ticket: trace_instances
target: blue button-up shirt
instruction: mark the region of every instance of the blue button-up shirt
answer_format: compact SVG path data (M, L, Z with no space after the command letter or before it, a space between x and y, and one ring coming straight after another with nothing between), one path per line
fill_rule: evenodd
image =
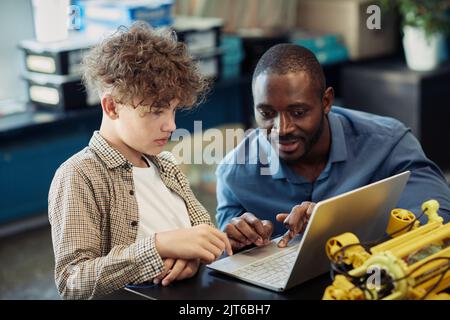
M325 168L316 180L312 183L293 171L290 167L274 153L265 135L258 129L253 131L231 152L227 155L216 170L218 207L216 217L219 227L223 229L231 219L245 212L251 212L261 219L273 220L275 226L274 235L286 231L281 223L275 223L275 214L285 212L289 213L292 207L304 201L317 202L391 176L407 170L411 170L411 175L397 206L414 212L417 216L421 213L420 208L423 202L430 199L435 199L439 201L442 215L445 221L449 221L450 207L450 190L440 169L426 157L418 141L402 123L394 119L337 107L333 107L328 116L331 133L331 147L328 161Z

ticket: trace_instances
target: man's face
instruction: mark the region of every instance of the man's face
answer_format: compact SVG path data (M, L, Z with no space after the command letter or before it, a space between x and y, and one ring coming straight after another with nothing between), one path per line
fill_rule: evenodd
M288 162L295 162L306 156L317 143L322 135L326 115L329 111L330 105L324 104L316 84L310 78L306 72L297 72L280 75L279 74L261 73L255 80L253 86L253 93L256 121L259 127L268 131L270 140L274 148L279 151L279 157Z
M171 133L176 129L175 118L175 112L178 101L172 101L169 108L158 109L147 112L142 112L140 105L136 108L125 105L118 106L118 121L114 121L117 132L121 139L126 145L134 150L144 154L152 155L156 155L160 153L169 140Z

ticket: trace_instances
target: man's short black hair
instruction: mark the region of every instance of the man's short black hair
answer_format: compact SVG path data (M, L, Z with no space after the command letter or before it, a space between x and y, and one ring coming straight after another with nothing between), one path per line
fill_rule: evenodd
M307 72L313 81L316 82L321 98L325 91L326 82L322 67L314 54L306 48L298 45L286 43L284 44L277 44L266 51L259 61L255 69L252 80L252 84L260 74L264 72L283 75L289 73L294 73L302 71Z

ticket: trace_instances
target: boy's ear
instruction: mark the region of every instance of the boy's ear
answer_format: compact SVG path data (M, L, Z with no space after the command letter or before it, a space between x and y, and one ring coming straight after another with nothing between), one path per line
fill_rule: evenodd
M118 118L119 117L117 111L116 104L113 98L108 94L102 96L101 103L102 109L104 113L105 114L112 120L114 120Z

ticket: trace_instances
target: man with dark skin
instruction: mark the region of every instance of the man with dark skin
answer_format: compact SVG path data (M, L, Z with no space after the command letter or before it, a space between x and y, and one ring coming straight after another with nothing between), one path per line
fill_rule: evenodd
M320 89L309 76L306 72L289 73L285 75L273 74L265 72L256 77L253 85L255 112L255 119L259 127L267 130L270 135L271 140L279 151L279 156L287 162L295 172L312 182L314 182L326 166L331 142L328 121L326 117L331 108L334 97L334 90L330 87L326 89L322 97L318 93ZM241 246L235 239L242 243L247 239L257 243L257 237L260 236L267 241L272 232L273 227L270 221L262 221L258 219L251 213L247 212L239 218L234 218L225 230L235 248ZM290 213L281 213L276 216L276 220L283 223L289 230L285 233L278 245L283 248L298 233L304 230L315 203L306 201L294 207ZM302 82L302 86L297 85Z
M441 204L441 209L448 212L449 207L450 191L439 169L435 164L425 157L417 141L403 124L393 119L371 115L332 106L334 98L334 89L326 86L322 69L313 54L305 48L290 44L281 44L270 49L261 59L254 73L252 85L255 117L259 132L246 138L251 152L256 148L253 140L259 142L259 148L267 141L280 157L282 175L262 176L248 165L233 165L222 163L217 169L218 224L227 234L234 249L240 249L251 244L259 246L267 244L275 228L276 233L284 233L277 246L285 247L293 237L304 231L316 202L387 177L402 171L411 170L412 176L399 203L405 209L420 208L420 203L432 197L437 198ZM238 153L239 145L233 152ZM288 230L283 232L283 224ZM275 214L277 223L272 219Z

